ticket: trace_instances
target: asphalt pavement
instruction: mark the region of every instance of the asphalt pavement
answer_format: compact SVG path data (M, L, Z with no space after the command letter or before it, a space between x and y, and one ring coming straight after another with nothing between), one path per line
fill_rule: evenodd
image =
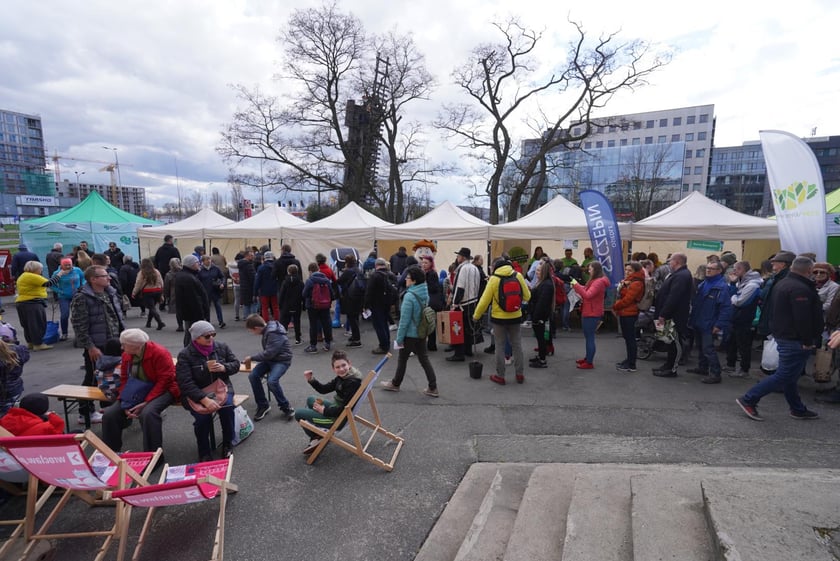
M313 466L306 465L302 450L309 441L296 423L286 421L276 406L235 451L233 480L241 490L228 501L225 549L227 559L412 560L470 465L476 462L672 463L717 466L806 467L839 467L840 455L836 446L837 407L813 402L817 384L804 377L801 383L803 400L822 417L812 422L791 419L781 394L768 395L759 406L765 422L755 422L743 415L734 400L759 378L757 351L750 380L724 377L722 385L707 385L681 367L678 378L664 379L651 376L651 367L660 365L665 355L654 355L650 361L640 361L637 373L619 373L613 365L624 358L624 341L613 331L598 333L594 370L576 370L574 360L583 356L584 343L581 331L559 332L548 369L525 368L525 384L515 384L513 366L508 366L506 387L489 382L495 359L477 350L485 372L481 380L470 379L467 363L446 362L442 344L432 356L441 397L424 397L425 377L416 359L410 359L407 376L399 394L375 389L375 399L385 427L406 439L394 470L390 474L334 446L329 446ZM205 560L210 552L217 504L159 509L141 558L184 561ZM69 342L58 343L54 349L35 353L24 369L25 393L40 391L61 383L81 384L82 353ZM329 353L305 354L306 330L303 345L293 346L294 362L280 382L293 407L300 407L313 392L302 375L310 368L321 381L331 378ZM164 415L164 444L167 461L175 465L197 460L190 415L179 407L170 407ZM239 358L257 352L261 340L232 319L232 307L225 306L227 328L217 332ZM353 364L365 372L381 358L370 353L377 340L369 323L363 322L362 348L347 349ZM59 560L92 559L96 547L93 539L56 541ZM176 354L182 346L183 334L175 332L174 315L162 314L167 325L162 331L148 330L152 338ZM79 506L66 528L95 526L107 516L107 510ZM139 426L125 430L125 449L142 449ZM133 547L144 513L135 510L129 543ZM144 327L145 321L135 308L128 313L127 327ZM245 375L233 377L237 393L252 393ZM534 345L531 330L522 328L526 361ZM388 380L396 367L396 356L385 367L379 380ZM343 348L347 340L342 329L336 331L333 348ZM0 517L13 513L21 504L15 501L0 508ZM7 305L6 321L19 325L13 305ZM256 405L252 398L245 407L253 417Z

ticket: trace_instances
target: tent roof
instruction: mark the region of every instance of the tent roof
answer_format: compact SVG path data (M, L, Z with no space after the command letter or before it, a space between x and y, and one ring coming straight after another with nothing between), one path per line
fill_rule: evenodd
M165 235L171 235L175 237L204 239L208 230L221 226L234 223L233 221L223 216L208 208L205 208L194 215L177 222L165 225L155 227L138 229L138 237L145 238L163 239Z
M351 202L337 212L329 216L311 223L307 223L297 226L291 226L283 229L284 238L297 239L308 239L367 238L373 241L376 237L376 230L381 227L389 226L390 223L365 210L354 202Z
M401 224L376 229L376 239L385 240L427 239L444 240L489 240L490 224L462 210L449 201L445 201L423 216L415 220Z
M706 197L698 192L693 192L685 198L655 214L632 225L632 238L638 240L666 241L681 240L734 240L757 239L778 239L778 228L775 221L744 214L728 208Z
M258 237L280 239L284 237L284 229L290 226L299 226L307 224L305 221L291 214L279 205L273 204L267 205L264 210L251 217L240 222L236 222L206 230L206 238L217 239L249 238Z
M43 225L53 223L79 223L92 222L108 224L124 224L129 223L147 225L157 225L159 222L138 216L122 210L110 204L97 191L91 191L86 198L73 207L61 212L29 220L23 221L21 225Z

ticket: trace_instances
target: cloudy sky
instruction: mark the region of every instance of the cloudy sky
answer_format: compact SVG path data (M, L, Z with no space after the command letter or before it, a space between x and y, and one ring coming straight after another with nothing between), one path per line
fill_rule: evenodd
M114 153L102 147L118 148L122 184L148 187L148 200L156 206L175 199L176 171L183 189L226 191L227 166L215 152L220 132L237 105L230 84L271 88L282 57L275 38L293 9L321 5L315 1L280 2L267 0L75 1L43 0L39 2L7 1L0 17L0 98L1 108L42 116L47 152L77 160L61 160L61 178L75 180L74 171L85 171L85 182L109 183L101 164L81 160L113 161ZM837 108L840 85L840 51L836 46L840 2L825 0L739 2L715 0L685 4L659 0L580 2L502 2L495 0L343 0L338 9L360 17L368 33L411 32L442 87L420 112L434 116L442 100L451 96L450 71L477 43L498 38L490 24L514 14L533 27L544 29L546 40L562 46L573 36L567 18L578 21L592 34L618 31L621 39L641 39L675 51L674 61L652 77L649 87L614 99L602 116L714 103L717 120L716 146L730 146L757 139L759 129L783 129L800 136L840 134L840 112ZM467 189L432 189L432 198L459 200ZM443 141L433 136L430 159L446 150Z

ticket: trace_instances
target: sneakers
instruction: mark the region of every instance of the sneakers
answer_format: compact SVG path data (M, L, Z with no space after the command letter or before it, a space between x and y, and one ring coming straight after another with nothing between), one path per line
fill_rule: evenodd
M295 343L293 344L297 345L300 345L302 343L301 339L297 338L299 339L295 339Z
M380 383L381 388L386 391L396 392L400 392L400 387L395 385L390 381L384 381Z
M68 340L68 335L66 334L62 334L59 339L60 341L64 341Z
M820 415L816 412L807 409L801 412L790 411L790 416L795 419L800 420L811 420L818 419Z
M31 349L35 351L48 350L54 348L50 345L48 345L43 343L39 345L34 345Z
M320 443L320 439L315 438L317 439L312 439L309 444L303 451L303 455L308 455L312 454L319 444Z
M329 342L327 342L323 344L323 351L328 352L331 350L331 343Z
M522 327L527 328L531 328L532 326L532 322L529 320L527 320L522 322Z
M362 346L362 345L361 341L355 340L349 340L346 346L349 348L357 348Z
M220 322L218 326L220 329L224 329L226 327L226 323L224 322Z
M536 359L538 360L533 360L529 362L529 366L533 368L547 368L547 362L548 361Z
M627 364L628 363L620 363L616 365L616 369L621 372L636 372L637 370L635 366Z
M258 407L254 417L254 421L259 421L263 419L271 409L270 405L263 407Z
M728 373L728 376L734 378L745 378L749 376L749 372L747 371L740 371L736 372L733 370L734 371Z
M729 366L731 365L725 365L722 369L723 372L729 373L733 373L737 370L736 369L735 365Z
M437 389L438 388L426 388L422 393L427 396L436 398L439 397L439 393Z
M495 352L495 346L496 345L492 344L487 347L483 349L483 352L487 354L494 354Z
M747 404L742 401L739 397L736 402L745 414L750 418L756 421L763 421L763 419L758 412L756 407ZM791 416L795 416L793 412L791 412Z
M290 407L288 407L281 409L281 410L285 417L287 421L291 421L295 418L295 414L294 410Z
M394 324L393 324L389 326L389 330L392 331L396 331L398 329L398 325Z
M314 354L318 353L318 348L314 345L308 345L304 350L304 352L310 354Z
M379 355L383 355L388 353L388 350L378 347L371 350L372 354Z
M501 385L505 385L506 383L505 378L494 374L489 377L490 380L495 383Z
M525 378L524 374L516 374L515 377L515 379L518 384L523 384L525 380Z
M594 364L588 362L584 360L584 361L577 364L577 368L580 369L592 369L594 368Z

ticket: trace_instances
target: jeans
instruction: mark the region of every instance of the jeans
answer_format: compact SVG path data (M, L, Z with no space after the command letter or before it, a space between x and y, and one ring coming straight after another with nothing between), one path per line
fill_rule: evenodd
M258 313L258 302L252 301L247 302L242 302L242 317L243 319L247 318L250 314Z
M238 320L240 319L240 308L241 304L240 299L240 287L238 284L234 284L233 287L234 305L233 303L234 309L235 319Z
M268 375L268 383L269 389L274 396L281 410L285 411L290 409L290 405L279 383L280 379L285 373L291 364L272 362L260 362L254 366L253 370L248 376L258 409L268 407L269 403L264 390L262 382L263 376Z
M638 316L634 315L632 316L619 316L619 321L621 332L625 342L626 352L626 362L628 366L635 368L637 357L637 344L635 330L635 326Z
M215 298L211 300L211 304L214 306L218 322L220 324L224 323L220 297Z
M389 317L389 312L387 308L379 307L375 307L371 309L371 318L374 329L377 335L379 348L386 350L389 350L390 346L390 334L388 321Z
M756 406L762 397L775 391L782 391L791 411L795 413L801 413L807 410L801 400L798 391L798 380L813 349L803 349L800 341L781 339L776 339L779 355L779 366L773 375L768 376L756 384L743 395L742 402L748 405Z
M714 336L711 331L696 329L695 330L695 339L699 344L699 351L700 353L698 365L698 369L707 373L713 377L720 377L721 373L721 368L715 345Z
M426 345L426 340L412 337L405 337L403 348L399 350L398 363L392 383L398 387L402 384L405 374L408 360L412 351L416 355L423 369L427 379L429 389L436 389L436 378L434 370L429 360Z
M151 452L163 446L161 413L174 402L173 396L167 391L146 404L141 411L139 418L143 435L143 451ZM122 432L127 423L126 411L122 407L122 403L118 400L104 410L102 425L102 440L115 451L122 451Z
M68 335L70 313L70 309L71 299L58 298L58 302L60 310L60 329L62 335Z
M194 433L196 438L199 458L212 455L211 447L210 440L211 427L213 422L213 415L198 413L188 407L188 409L194 419ZM226 404L218 410L218 415L222 430L222 441L223 445L231 447L235 429L235 416L233 404L233 392L229 392L227 398Z
M585 357L586 362L591 363L593 362L596 351L595 338L595 332L602 318L600 317L582 317L582 324L585 340L585 348L586 352Z
M515 374L520 375L524 373L524 365L521 338L521 323L501 324L497 323L493 325L494 336L496 343L495 351L496 373L499 377L504 377L505 373L505 362L507 342L510 346L510 351L514 361L514 368ZM504 340L506 344L500 344Z

